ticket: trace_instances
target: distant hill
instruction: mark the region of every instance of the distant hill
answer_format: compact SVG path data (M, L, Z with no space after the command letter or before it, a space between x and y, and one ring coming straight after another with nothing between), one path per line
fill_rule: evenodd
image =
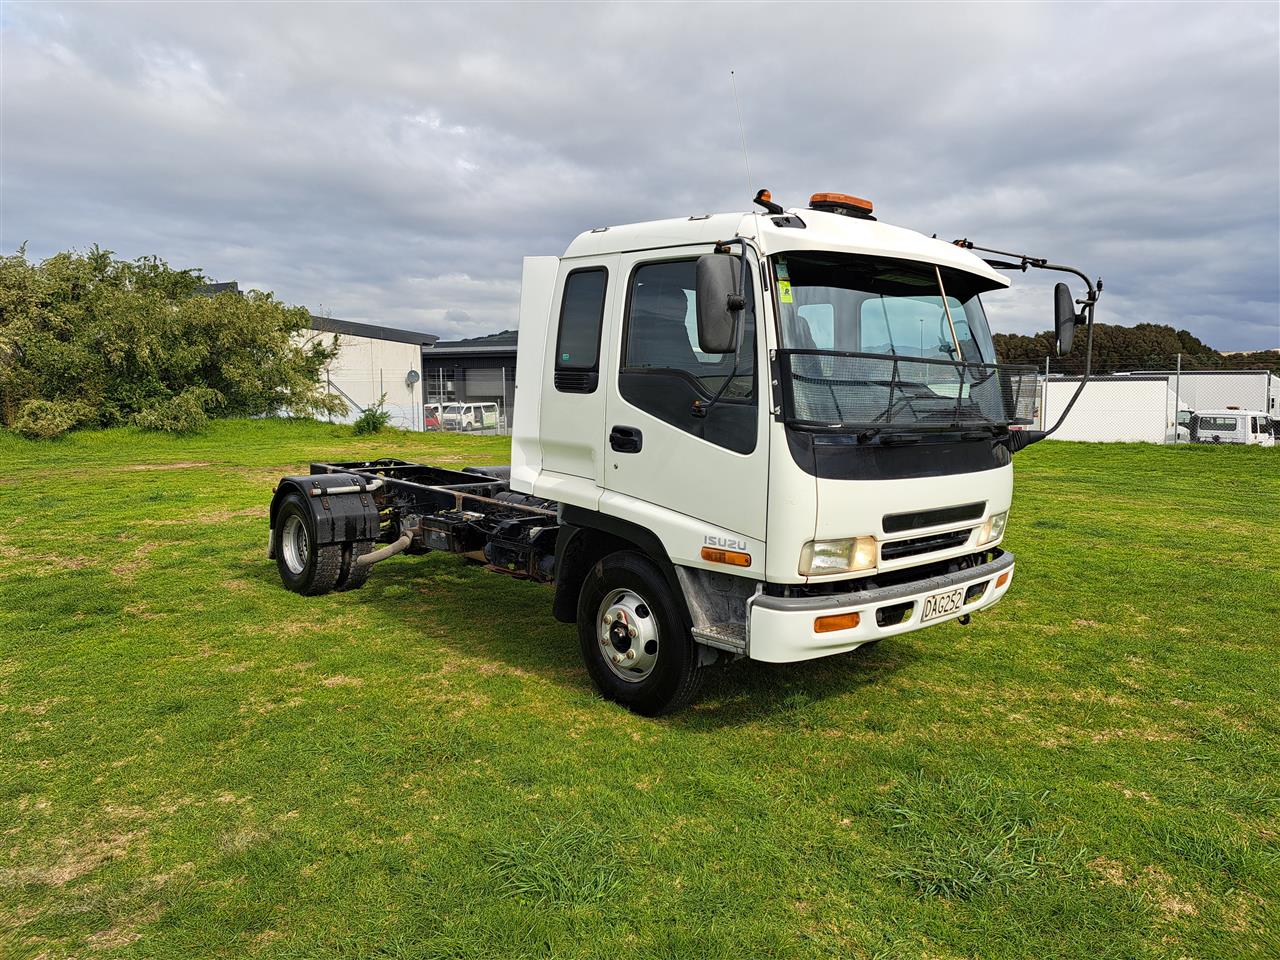
M1102 374L1138 370L1173 369L1181 353L1183 369L1269 369L1280 375L1280 350L1224 354L1204 343L1188 331L1157 324L1138 324L1132 327L1094 324L1094 372ZM995 334L994 338L998 355L1003 363L1027 363L1043 366L1046 356L1052 357L1052 371L1070 374L1083 372L1085 346L1083 332L1079 329L1072 353L1065 357L1057 358L1053 333L1048 331L1031 336L1012 334Z

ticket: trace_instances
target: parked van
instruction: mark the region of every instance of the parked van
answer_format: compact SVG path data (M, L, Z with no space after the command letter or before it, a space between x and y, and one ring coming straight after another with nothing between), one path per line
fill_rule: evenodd
M1226 408L1228 409L1198 411L1191 418L1192 441L1203 443L1225 443L1273 446L1277 443L1273 425L1268 415L1260 411Z
M496 429L499 425L498 404L490 402L484 403L455 403L446 405L443 410L442 421L444 429L451 430L471 431L478 429Z

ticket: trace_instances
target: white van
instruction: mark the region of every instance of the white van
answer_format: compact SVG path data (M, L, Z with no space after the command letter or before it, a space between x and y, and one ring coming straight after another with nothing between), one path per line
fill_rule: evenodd
M1228 409L1198 411L1191 417L1191 433L1193 441L1203 443L1224 443L1270 446L1277 444L1273 425L1268 415L1260 411L1226 408Z
M443 408L442 421L444 430L453 430L470 431L480 429L496 429L499 425L498 404L490 402L483 403L450 403Z

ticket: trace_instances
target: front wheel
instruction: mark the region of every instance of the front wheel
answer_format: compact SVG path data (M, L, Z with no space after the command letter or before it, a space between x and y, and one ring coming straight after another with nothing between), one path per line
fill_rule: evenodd
M684 621L679 602L657 566L641 553L623 550L601 559L586 576L580 593L577 616L582 652L589 675L601 694L641 715L655 716L681 709L694 699L701 677L697 647Z

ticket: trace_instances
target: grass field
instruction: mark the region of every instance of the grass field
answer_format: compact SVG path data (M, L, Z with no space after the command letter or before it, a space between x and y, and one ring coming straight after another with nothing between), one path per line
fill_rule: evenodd
M377 568L365 590L310 599L284 592L265 553L265 510L275 478L315 460L387 454L458 464L505 461L506 439L398 434L356 439L344 428L311 423L222 423L195 439L110 430L39 445L0 435L0 956L293 957L1280 957L1280 626L1280 450L1043 444L1019 454L1017 492L1006 544L1020 559L1010 597L966 628L952 623L832 660L779 668L743 662L716 673L695 709L657 722L636 717L594 696L579 661L574 630L550 620L548 588L495 576L450 557L399 558Z

